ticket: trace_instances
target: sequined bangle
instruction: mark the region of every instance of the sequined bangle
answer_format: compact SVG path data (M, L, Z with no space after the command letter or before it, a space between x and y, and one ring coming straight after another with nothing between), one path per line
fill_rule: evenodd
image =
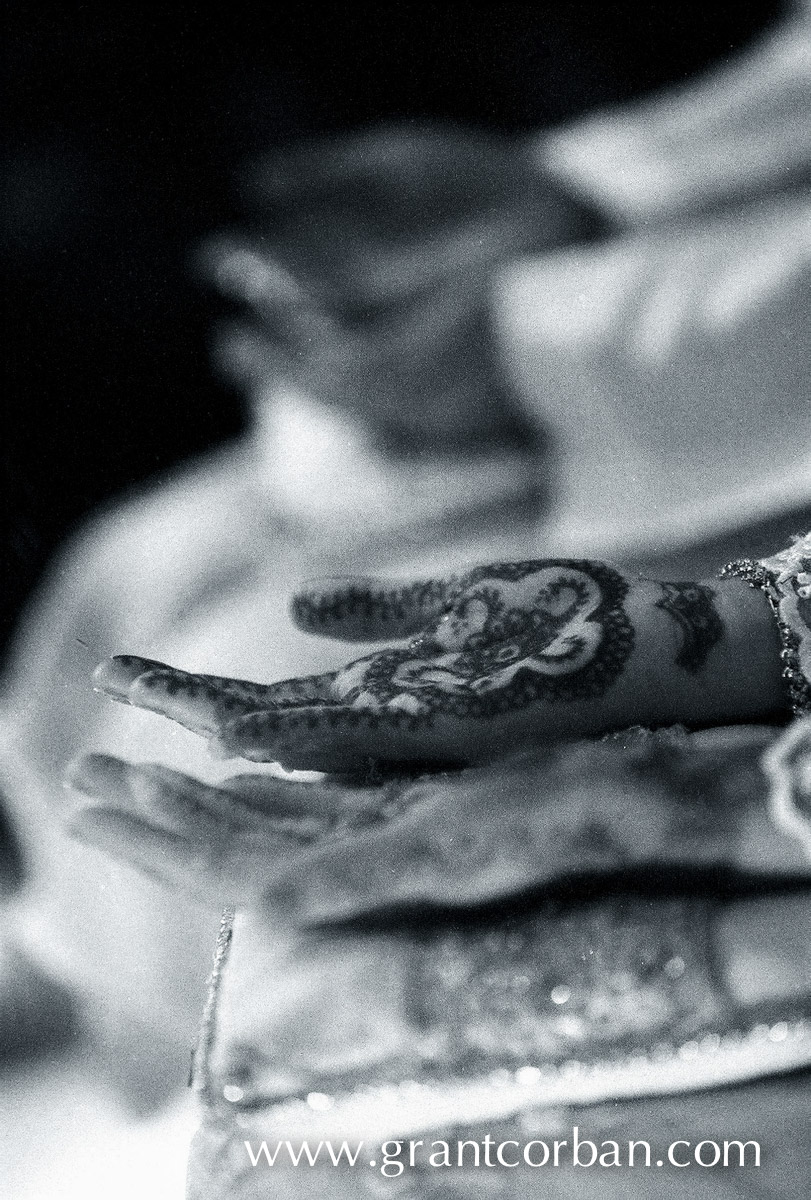
M774 577L762 564L750 559L740 559L726 565L720 573L720 578L738 578L748 582L749 586L761 590L768 600L776 621L781 643L781 659L783 663L783 673L793 714L797 717L811 713L811 684L801 670L799 654L800 638L782 618L779 606L783 597Z

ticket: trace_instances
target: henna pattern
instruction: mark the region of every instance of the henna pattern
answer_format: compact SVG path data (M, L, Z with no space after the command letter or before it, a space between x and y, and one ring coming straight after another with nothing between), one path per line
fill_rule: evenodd
M214 741L214 749L259 761L275 760L321 770L377 749L408 761L413 758L413 734L427 733L438 718L486 718L523 709L538 701L550 703L601 698L622 673L634 647L634 632L624 607L629 583L612 567L586 560L547 559L476 567L465 574L387 589L382 580L340 581L339 589L314 586L299 602L299 618L348 638L418 634L409 643L358 659L336 672L267 684L192 674L135 656L120 656L99 667L97 682L111 697L161 714Z
M250 681L218 676L191 673L134 656L120 655L115 660L120 666L133 672L133 680L145 693L153 692L169 698L180 697L193 701L209 701L224 718L230 713L236 714L248 710L262 710L278 707L291 708L324 705L330 703L329 688L335 673L289 679L270 684L255 683Z
M387 651L350 664L336 679L336 692L342 704L364 709L397 709L414 715L443 714L483 718L520 709L536 701L557 702L600 698L619 677L634 646L634 633L623 606L628 584L621 575L605 564L582 560L550 559L515 563L502 563L475 568L455 584L442 617L406 648Z
M383 585L377 590L349 583L342 588L324 593L320 591L302 591L292 601L291 614L295 622L302 627L328 636L332 627L340 627L343 638L355 624L360 634L372 628L377 636L382 636L388 626L394 636L401 636L402 632L418 629L438 613L458 586L458 580L453 577L404 584L400 587Z
M403 711L379 711L333 706L324 706L315 711L303 708L296 711L274 710L253 712L238 719L232 727L244 739L254 734L258 739L270 739L303 731L310 733L340 730L360 730L368 732L387 730L416 732L431 728L434 720L430 714L413 715Z
M724 626L714 607L715 591L707 585L691 582L660 582L663 597L655 602L655 606L663 610L677 622L681 631L681 644L675 659L676 664L691 674L695 674L703 667L710 652L723 635Z
M294 708L288 711L280 710L258 711L239 718L225 727L220 738L220 749L228 754L237 754L254 762L278 761L287 766L321 770L343 769L347 762L368 756L398 760L398 754L378 753L356 749L352 742L357 735L363 745L370 738L379 741L387 736L399 737L429 732L434 724L432 715L412 715L406 712L388 709L367 710L328 705L316 708Z

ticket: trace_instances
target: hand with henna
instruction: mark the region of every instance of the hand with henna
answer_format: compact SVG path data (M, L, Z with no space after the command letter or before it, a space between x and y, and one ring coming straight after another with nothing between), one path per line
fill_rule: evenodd
M497 760L508 753L634 725L710 725L766 718L787 707L777 634L766 598L739 581L665 582L631 578L609 564L586 560L544 559L484 565L453 576L409 583L362 579L327 580L302 589L293 602L293 617L301 627L331 638L396 643L327 674L265 684L190 673L132 655L111 659L97 670L96 685L115 699L167 716L206 738L217 755L337 773L364 773L372 762L460 765Z
M368 784L332 779L300 782L259 775L234 776L217 788L159 766L129 764L109 755L86 755L71 768L70 786L90 802L73 815L72 834L207 905L263 906L297 924L318 924L383 915L394 910L482 906L577 879L628 873L647 878L705 870L761 879L808 879L810 867L795 840L782 834L769 819L762 758L776 736L769 726L710 729L693 735L678 727L654 733L636 729L601 740L516 755L483 767Z

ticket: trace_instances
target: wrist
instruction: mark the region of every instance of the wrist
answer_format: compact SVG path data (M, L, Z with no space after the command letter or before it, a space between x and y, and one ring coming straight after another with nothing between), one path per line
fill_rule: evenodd
M712 579L698 582L695 586L707 599L707 612L713 614L714 641L701 662L685 648L685 641L690 635L674 616L673 606L668 599L677 584L659 583L660 595L655 601L656 617L670 647L667 657L678 705L688 719L701 723L719 723L768 719L789 712L789 701L782 677L779 638L768 602L762 594L734 580ZM694 641L707 641L707 635L695 626ZM700 625L699 614L694 614L694 621Z
M710 725L769 719L789 711L788 699L781 673L780 643L766 597L735 581L710 580L677 582L640 579L631 585L627 603L628 615L635 632L635 646L626 679L615 698L618 723Z

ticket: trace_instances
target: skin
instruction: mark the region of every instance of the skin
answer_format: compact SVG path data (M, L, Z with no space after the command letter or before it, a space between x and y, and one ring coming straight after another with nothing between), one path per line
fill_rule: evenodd
M189 674L132 656L110 660L97 673L97 685L113 697L179 721L230 754L302 768L327 768L333 775L305 783L266 775L236 776L216 788L158 766L129 764L108 756L88 755L73 766L69 784L91 802L73 815L73 834L207 905L259 906L277 921L317 926L411 909L479 906L575 879L630 872L657 879L689 870L718 870L745 878L808 880L809 867L797 843L780 834L768 820L760 758L774 736L769 727L706 732L648 740L632 731L603 743L570 740L633 724L707 724L756 719L786 706L771 612L760 594L734 581L691 586L674 619L671 589L653 581L631 579L607 565L567 559L492 565L453 578L406 584L341 579L308 586L294 599L297 623L321 635L405 641L395 664L386 650L330 674L267 685ZM769 995L793 994L807 986L808 962L796 954L796 929L811 927L803 894L775 898L769 930ZM726 909L718 950L739 993L760 950L747 902ZM395 764L428 760L480 764L416 777L397 775ZM416 698L423 711L404 711ZM480 651L469 659L471 637Z
M74 813L72 833L212 907L263 905L300 923L317 923L374 916L391 909L481 905L578 877L637 871L658 877L684 869L712 869L765 878L809 877L809 866L800 849L771 825L765 803L767 784L759 760L775 736L771 727L705 731L691 738L679 729L653 739L637 729L611 739L525 753L479 768L360 784L329 777L302 783L261 775L237 775L216 788L161 766L131 764L107 755L86 755L71 769L70 786L91 802Z
M293 619L314 633L352 640L401 638L401 648L356 660L337 672L267 685L195 675L133 656L114 658L97 669L97 685L114 699L151 710L193 729L219 751L294 768L327 769L333 775L316 783L293 782L268 775L237 776L216 789L159 766L133 766L107 756L87 756L74 767L69 783L95 802L76 819L76 834L211 902L254 903L274 886L277 903L310 919L359 914L395 903L481 903L585 871L608 871L655 863L745 866L752 825L739 793L713 816L696 809L695 794L675 811L656 781L642 785L620 752L554 749L561 742L635 724L718 723L760 718L784 703L773 619L761 594L735 581L689 586L697 605L680 603L678 621L661 599L687 587L632 579L606 564L570 559L490 565L450 578L408 583L344 579L308 585L293 599ZM413 764L423 773L430 762L480 764L474 769L413 778ZM758 738L741 746L742 764L757 779ZM688 632L703 661L683 665ZM700 631L690 630L688 617L698 609Z
M731 901L721 907L713 936L717 961L731 996L746 1005L804 996L811 979L811 911L807 891L811 867L796 841L781 836L769 819L760 760L775 736L770 727L754 726L693 734L670 732L660 741L634 730L603 743L580 743L553 751L527 754L482 768L363 786L327 779L300 784L264 776L236 776L216 789L162 767L129 764L107 756L87 756L74 766L70 784L88 800L73 816L73 835L213 910L231 904L264 912L271 926L326 927L413 911L486 906L586 877L591 892L601 879L628 873L640 880L684 882L684 872L711 872L712 879L779 885L771 895Z
M164 664L129 656L111 659L97 670L96 685L113 698L166 716L201 735L217 755L333 772L364 772L371 762L469 764L490 761L506 753L638 724L717 724L762 719L786 708L778 636L764 596L736 580L700 584L716 633L685 670L685 625L662 606L663 586L655 581L632 579L605 563L554 559L515 564L493 564L444 579L402 583L341 579L307 586L293 601L293 617L301 627L330 638L405 643L349 663L341 671L266 685L187 673Z

